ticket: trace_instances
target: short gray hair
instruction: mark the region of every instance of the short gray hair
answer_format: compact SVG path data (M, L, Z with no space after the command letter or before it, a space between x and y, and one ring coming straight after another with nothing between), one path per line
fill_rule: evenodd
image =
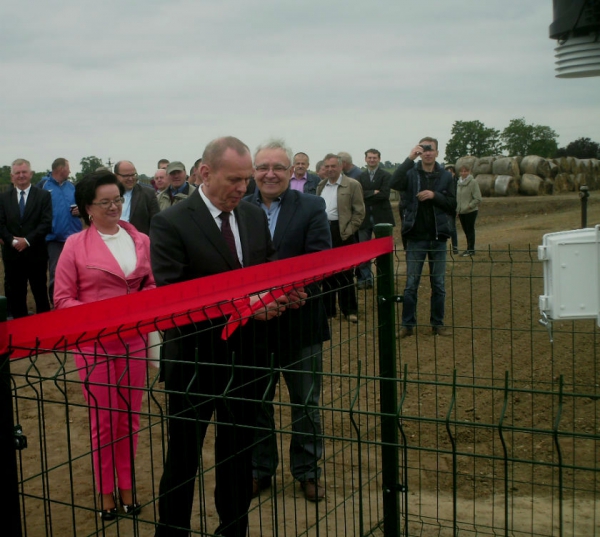
M11 167L19 166L24 164L31 168L31 165L29 161L25 159L21 158L15 159L12 163Z
M337 156L341 157L341 162L347 164L352 164L353 162L352 157L349 153L341 151L342 152L338 152Z
M287 146L284 139L273 138L264 143L259 145L256 149L254 155L254 164L256 164L256 158L257 154L261 151L270 149L273 150L283 150L286 154L287 157L290 164L291 165L293 161L293 152L289 146Z
M338 163L338 164L342 164L343 160L341 156L337 154L332 153L328 153L323 159L323 163L328 160L333 158L337 159Z

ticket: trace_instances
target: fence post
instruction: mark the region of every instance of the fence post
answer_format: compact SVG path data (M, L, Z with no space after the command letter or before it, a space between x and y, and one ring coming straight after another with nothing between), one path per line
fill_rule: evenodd
M10 367L10 357L8 353L0 354L0 481L4 499L0 503L0 521L2 521L3 535L22 537L19 497L17 464L14 434L14 422ZM0 337L5 341L8 336L6 327L7 311L7 299L0 296Z
M584 185L580 187L580 191L579 196L581 200L581 229L585 229L587 226L587 206L589 195L589 188Z
M403 487L399 482L399 455L397 414L398 404L398 382L396 364L396 337L395 306L399 299L395 294L394 265L394 252L377 257L377 265L376 292L378 304L378 319L380 398L382 455L383 507L383 531L385 537L400 537L400 509L399 498ZM389 224L377 224L374 229L376 238L393 236L393 226Z

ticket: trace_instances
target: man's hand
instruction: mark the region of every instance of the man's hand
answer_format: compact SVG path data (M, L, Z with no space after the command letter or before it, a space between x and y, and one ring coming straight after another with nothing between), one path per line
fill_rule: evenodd
M267 321L284 313L286 308L296 309L304 305L307 294L302 287L300 288L294 289L287 294L282 295L275 300L265 304L264 306L256 311L253 316L254 320ZM264 297L269 293L262 293L258 295L253 295L250 299L250 304L253 305L258 301L264 302Z
M304 290L304 287L300 287L294 289L286 295L288 296L289 302L287 305L287 309L298 309L303 306L308 295Z
M422 190L424 191L420 191L417 195L417 197L419 201L423 201L431 199L433 199L435 195L433 191L429 190Z
M416 145L416 146L412 148L409 154L408 158L413 161L419 156L423 153L423 149L421 145Z
M13 240L13 246L17 251L21 252L24 250L28 247L27 241L22 237L14 237Z

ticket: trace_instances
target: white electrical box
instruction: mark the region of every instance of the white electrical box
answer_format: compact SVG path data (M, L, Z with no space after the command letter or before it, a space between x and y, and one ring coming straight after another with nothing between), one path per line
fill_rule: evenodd
M543 262L544 272L544 294L539 297L540 312L553 320L566 320L595 318L600 326L600 225L592 228L546 234L543 238L543 244L538 247L538 258Z

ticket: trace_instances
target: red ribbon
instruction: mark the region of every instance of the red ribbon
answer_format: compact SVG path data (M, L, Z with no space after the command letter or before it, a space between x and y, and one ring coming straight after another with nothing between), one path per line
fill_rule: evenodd
M123 337L176 327L229 315L229 320L223 331L222 337L227 338L268 302L272 301L298 287L317 281L381 255L393 252L394 246L392 236L371 241L232 271L150 290L0 323L0 353L10 353L13 359L41 352L62 351L86 344L91 344L99 338ZM250 296L268 290L268 295L250 305Z

